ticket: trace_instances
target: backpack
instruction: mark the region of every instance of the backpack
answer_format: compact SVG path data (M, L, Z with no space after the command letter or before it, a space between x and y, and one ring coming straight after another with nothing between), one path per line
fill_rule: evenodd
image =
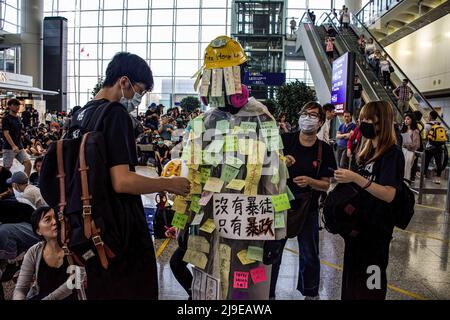
M338 234L345 238L348 236L357 234L357 222L360 208L361 194L361 188L357 185L353 183L338 183L328 194L324 202L322 217L323 225L327 231L333 234Z
M447 134L445 128L438 123L434 123L436 124L432 124L432 126L428 134L428 138L430 142L430 144L437 146L444 145L446 141L447 143Z
M394 199L393 211L394 215L394 225L401 229L406 229L414 214L414 210L415 200L414 194L408 185L403 181L402 186L400 190L396 192L396 195Z
M74 129L80 130L82 135L73 134L51 144L43 160L39 182L41 193L44 199L58 214L58 240L70 264L85 265L90 258L97 256L98 261L104 269L108 268L109 262L121 249L122 240L124 235L114 216L114 211L110 202L112 191L106 154L104 138L102 132L98 131L110 104L108 101L98 106L94 103L89 103L75 114L74 118L78 116L79 123L68 131L74 133ZM89 118L84 116L90 114Z

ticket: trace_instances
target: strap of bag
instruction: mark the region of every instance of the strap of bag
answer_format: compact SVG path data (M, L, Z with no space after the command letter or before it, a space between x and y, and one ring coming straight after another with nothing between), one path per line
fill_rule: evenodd
M80 169L79 167L80 174L82 191L82 195L81 199L83 204L83 214L84 234L87 239L92 239L98 253L100 261L104 269L108 268L109 264L107 254L109 258L113 258L114 254L103 242L100 234L101 230L96 227L95 222L91 217L92 211L91 203L90 201L92 197L89 192L88 177L87 172L89 168L86 163L85 151L86 143L89 133L83 134L79 155Z
M69 246L69 240L70 225L67 220L67 217L64 216L64 211L67 204L66 200L65 189L65 174L63 158L63 140L59 140L56 142L57 152L57 168L58 172L57 176L59 183L59 188L60 200L58 204L58 217L60 224L61 229L60 232L60 239L62 246L62 248L69 264L74 265L74 259L77 265L82 265L80 259L74 254L70 251Z
M322 162L323 147L323 143L325 143L319 139L318 140L318 147L317 162L317 166L316 177L317 179L319 175Z

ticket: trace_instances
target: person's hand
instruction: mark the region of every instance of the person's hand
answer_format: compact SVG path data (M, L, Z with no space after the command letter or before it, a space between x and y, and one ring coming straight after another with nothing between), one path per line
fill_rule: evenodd
M169 185L167 189L168 192L183 196L185 196L189 195L190 191L190 183L188 179L184 177L180 177L172 176L174 177L166 178L170 180L168 184Z
M350 170L344 169L337 169L339 170L335 170L334 174L335 178L338 183L346 183L355 182L356 178L357 178L358 174Z
M16 146L15 145L12 149L14 153L19 153L20 149Z
M296 161L294 157L290 155L286 155L285 158L285 162L287 167L289 167L295 164Z
M346 153L348 158L351 158L352 156L351 150L349 149L347 149Z
M311 185L313 179L311 177L303 176L298 176L293 179L293 182L297 184L299 187L303 188Z
M173 227L168 228L165 233L166 237L168 238L175 239L176 237L177 228L175 226L171 226Z

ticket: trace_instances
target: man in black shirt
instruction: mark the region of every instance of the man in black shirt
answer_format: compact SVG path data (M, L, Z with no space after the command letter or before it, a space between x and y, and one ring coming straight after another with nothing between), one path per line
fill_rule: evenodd
M24 172L29 176L31 172L31 162L23 147L21 136L22 132L22 123L18 115L18 113L20 106L20 101L16 99L10 99L7 104L9 112L3 119L2 123L3 141L4 139L3 152L3 164L5 168L10 169L13 164L13 160L16 159L25 166Z
M29 128L27 127L31 126L31 119L32 115L29 107L26 107L25 111L21 114L22 121L24 128Z
M358 119L361 108L362 100L361 98L363 89L359 79L359 75L355 75L354 80L354 95L353 104L348 105L350 106L349 110L355 117L355 119Z
M100 129L104 136L107 160L113 191L110 200L118 225L129 229L130 238L124 240L124 251L111 260L107 271L99 265L86 267L87 274L89 281L88 299L158 299L158 286L156 262L153 245L146 220L140 195L166 191L184 196L190 193L190 182L185 178L180 177L162 178L151 178L140 175L135 172L135 167L138 163L136 144L132 122L129 113L138 106L143 95L154 87L152 73L147 63L141 58L133 54L122 52L117 54L108 65L103 86L93 100L72 116L73 126L77 126L85 117L88 121L93 114L88 112L110 101Z
M299 272L297 288L308 299L318 296L320 276L319 241L319 199L320 193L328 190L333 172L337 167L333 149L326 143L317 138L317 132L325 120L325 113L319 103L309 102L302 109L299 119L299 132L282 134L285 156L290 178L286 181L295 198L290 205L294 209L301 207L301 202L309 200L309 208L305 210L306 216L303 227L299 232L297 239L301 248L299 259ZM274 299L276 285L281 259L281 254L279 260L272 265L272 274L270 288L270 297ZM322 149L321 155L318 148Z

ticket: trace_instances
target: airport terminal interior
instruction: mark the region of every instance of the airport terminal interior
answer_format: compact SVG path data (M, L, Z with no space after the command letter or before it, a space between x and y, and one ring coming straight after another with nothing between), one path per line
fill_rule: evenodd
M404 160L402 187L407 186L414 198L414 215L405 228L393 224L392 240L388 241L387 290L381 297L387 300L450 300L450 186L448 156L450 129L450 1L438 0L37 0L0 0L0 118L2 122L0 165L0 202L14 201L23 206L21 184L37 185L36 192L48 185L40 175L42 160L47 169L54 145L69 133L73 121L83 121L83 105L118 86L118 99L127 108L139 95L138 104L128 109L136 142L136 174L156 179L167 174L172 165L190 180L190 196L181 200L166 189L140 195L148 228L153 240L159 300L248 300L341 300L349 291L346 278L348 238L329 231L324 217L328 200L321 200L315 222L306 226L318 233L318 264L309 271L310 239L290 237L280 254L282 258L275 289L270 292L271 267L264 264L266 243L286 235L289 219L285 217L298 196L290 190L274 193L265 184L285 187L293 177L290 165L284 164L290 151L284 136L306 133L301 117L323 121L317 137L328 145L319 162L318 174L322 163L335 163L326 167L330 194L339 181L337 168L348 169L362 148L352 146L374 138L364 132L360 112L368 117L365 105L384 100L392 111L391 132L396 132L398 149ZM248 162L253 151L267 148L263 142L256 142L255 149L241 146L241 140L226 140L220 147L244 155L242 159L230 157L217 176L217 163L206 172L206 150L200 150L204 163L188 165L199 123L204 125L201 134L211 127L218 130L251 131L262 130L269 154L277 151L277 166L267 179L250 180L248 173L255 167ZM20 297L16 285L23 282L20 275L25 253L38 241L29 223L40 203L29 203L32 209L24 221L8 221L10 204L0 204L0 301ZM246 201L272 196L274 229L244 236L223 232L233 215L220 220L209 202L231 201L231 194L239 194ZM108 65L118 52L128 52L141 57L151 69L153 80L151 87L125 73L124 87L115 82L107 86ZM188 292L173 265L180 242L168 232L189 233L188 249L178 262L195 275ZM21 147L14 148L12 113L21 123L18 135ZM301 108L310 101L318 102L325 110L312 115ZM214 109L227 112L216 125ZM156 222L163 213L163 232L157 232ZM42 291L49 290L43 283L44 276L36 271ZM194 216L202 226L199 231L194 221L184 220ZM84 291L77 288L78 298L86 298ZM308 291L308 283L317 283L315 290ZM274 126L261 126L269 117ZM21 298L30 297L34 287L29 289ZM192 215L180 213L182 204ZM230 164L229 159L240 160L240 165ZM42 189L43 200L53 207ZM371 190L371 179L362 189ZM228 247L231 258L222 258ZM212 51L219 62L211 63ZM248 113L239 118L239 108ZM88 268L87 294L89 298L89 272Z

